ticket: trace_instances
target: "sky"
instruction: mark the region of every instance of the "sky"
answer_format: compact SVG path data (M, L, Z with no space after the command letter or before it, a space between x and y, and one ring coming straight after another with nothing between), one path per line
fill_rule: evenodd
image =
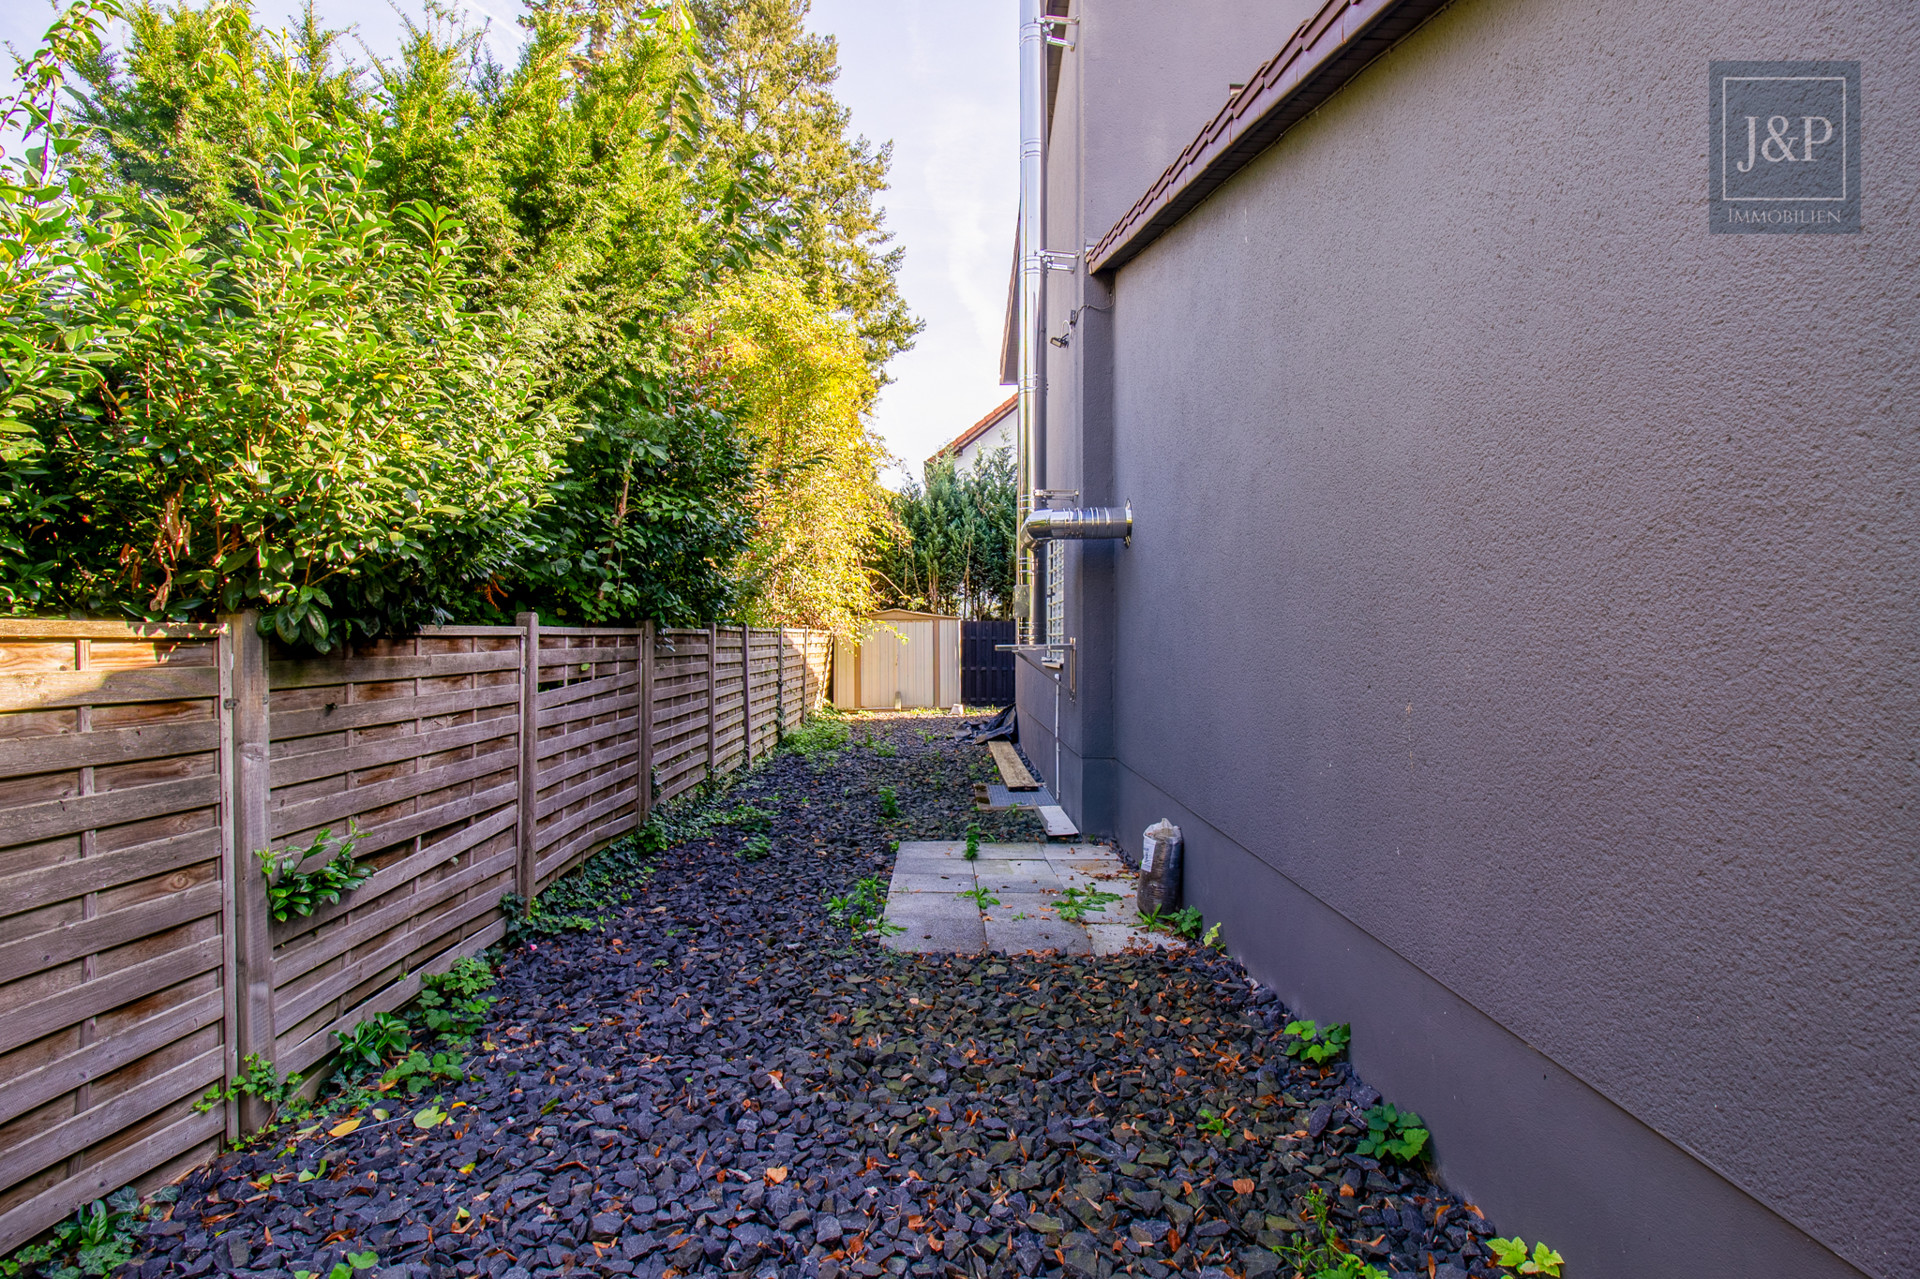
M809 29L837 38L841 70L835 93L851 112L853 129L874 141L894 143L891 186L881 201L894 242L907 250L899 284L909 306L926 323L914 349L893 359L872 422L887 447L918 478L923 460L1008 396L998 379L999 353L1017 209L1017 21L1015 0L813 0ZM388 0L318 0L318 10L331 26L353 26L370 51L385 56L397 50L402 23ZM32 49L54 14L54 6L35 0L0 2L0 40L23 52ZM495 56L508 62L517 47L513 0L465 0L474 16L491 18ZM264 21L282 20L276 0L254 0ZM907 473L896 467L885 478L897 487ZM298 0L284 0L290 14Z

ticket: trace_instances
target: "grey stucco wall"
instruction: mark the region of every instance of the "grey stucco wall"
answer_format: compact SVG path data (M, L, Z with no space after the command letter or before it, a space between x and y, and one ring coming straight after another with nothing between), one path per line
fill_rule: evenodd
M1075 563L1082 688L1062 719L1063 796L1130 835L1164 811L1191 827L1190 891L1252 967L1310 1014L1355 1022L1355 1062L1394 1098L1433 1117L1443 1169L1509 1226L1550 1236L1588 1275L1815 1275L1839 1267L1797 1230L1874 1276L1920 1275L1920 1015L1916 648L1913 486L1920 469L1920 179L1920 7L1883 3L1462 0L1371 69L1117 276L1110 332L1083 322L1072 361L1049 365L1049 483L1091 473L1137 511L1133 547ZM1865 233L1846 237L1708 236L1703 205L1708 60L1854 57L1863 62ZM1119 204L1094 175L1130 132L1124 44L1164 38L1136 6L1118 5L1084 89L1085 181L1074 194L1055 187L1054 223ZM1022 674L1023 732L1051 752L1050 685Z

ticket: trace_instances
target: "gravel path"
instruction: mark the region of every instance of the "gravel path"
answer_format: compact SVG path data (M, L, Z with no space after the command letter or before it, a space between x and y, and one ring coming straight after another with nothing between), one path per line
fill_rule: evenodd
M830 923L822 901L869 874L888 880L892 841L957 837L976 818L987 841L1035 840L1031 813L972 811L971 784L992 772L984 750L952 740L953 718L898 714L864 719L880 749L855 743L831 759L776 756L724 797L778 810L764 860L740 856L748 833L727 828L659 856L656 873L596 931L549 938L502 956L494 1017L468 1064L474 1079L441 1095L450 1122L422 1131L405 1108L339 1139L319 1132L230 1155L193 1177L134 1265L140 1277L326 1272L349 1251L377 1251L379 1279L526 1278L578 1271L661 1277L722 1272L772 1279L1145 1274L1291 1275L1271 1247L1299 1237L1304 1193L1323 1187L1343 1238L1380 1268L1443 1279L1482 1273L1487 1222L1430 1182L1352 1155L1361 1113L1378 1098L1345 1068L1298 1067L1277 1050L1284 1009L1224 954L1205 951L1107 956L903 956ZM894 787L901 816L882 817L881 786Z

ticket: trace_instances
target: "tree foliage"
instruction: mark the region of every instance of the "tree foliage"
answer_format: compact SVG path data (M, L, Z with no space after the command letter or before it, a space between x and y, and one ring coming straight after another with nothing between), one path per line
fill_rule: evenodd
M885 492L875 477L884 452L863 421L876 389L856 336L812 300L792 272L776 269L741 277L719 291L707 312L710 348L739 398L745 427L754 440L758 465L753 498L757 531L742 564L747 616L752 620L779 621L849 631L875 607L865 564L888 513Z
M892 144L876 145L849 132L849 112L831 94L838 72L836 41L804 30L810 0L688 0L710 67L711 139L734 167L764 171L764 191L771 206L791 225L795 241L791 257L810 299L829 312L845 312L856 324L872 375L883 383L885 361L911 346L922 326L905 305L896 286L905 251L891 243L875 198L885 188Z
M437 620L494 619L527 607L564 621L706 622L743 608L768 621L845 621L866 609L865 554L877 451L860 420L874 393L874 356L904 344L891 256L865 302L841 287L878 233L870 198L884 174L828 97L809 99L811 189L759 152L766 135L714 126L727 77L701 59L749 59L669 7L538 0L523 15L528 40L511 70L486 59L478 33L433 9L390 64L354 65L310 7L291 33L262 29L243 4L116 9L107 0L70 9L23 74L13 120L46 145L9 162L0 189L0 364L9 444L0 458L0 607L176 618L255 606L281 634L318 647ZM122 52L101 48L102 16L124 13L133 33ZM836 183L857 194L847 213L816 208L815 195ZM751 57L808 59L761 43ZM77 110L56 109L62 86L77 89Z
M869 565L879 594L887 606L945 612L980 618L1010 616L1014 569L1013 550L1017 516L1015 469L1010 449L1005 447L980 457L971 469L960 470L951 454L938 457L927 463L924 486L910 482L905 492L890 495L893 517L890 533L873 555Z

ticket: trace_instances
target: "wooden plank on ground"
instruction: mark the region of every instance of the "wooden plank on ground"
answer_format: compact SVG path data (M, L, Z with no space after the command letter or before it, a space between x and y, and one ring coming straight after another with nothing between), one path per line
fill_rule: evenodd
M1073 839L1079 835L1079 830L1059 805L1042 805L1037 810L1046 830L1049 839Z
M1005 784L1009 790L1035 790L1039 788L1038 783L1024 765L1010 743L996 740L987 743Z

